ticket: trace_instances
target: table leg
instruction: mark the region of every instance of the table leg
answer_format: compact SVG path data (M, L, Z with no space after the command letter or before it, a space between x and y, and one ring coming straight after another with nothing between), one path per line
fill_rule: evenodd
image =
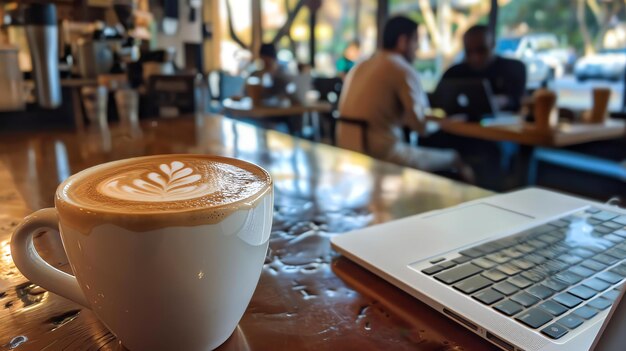
M72 107L74 116L75 126L78 131L84 131L84 123L85 117L83 113L82 105L81 103L80 88L72 88Z
M314 137L316 142L320 142L321 140L321 133L320 118L320 114L316 111L313 111L309 112L311 115L311 119L312 125L314 129Z

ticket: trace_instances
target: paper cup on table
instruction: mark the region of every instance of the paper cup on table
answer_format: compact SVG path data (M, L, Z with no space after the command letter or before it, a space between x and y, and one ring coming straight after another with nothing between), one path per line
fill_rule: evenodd
M545 89L540 89L535 92L533 102L533 112L536 128L543 130L549 130L555 128L558 123L558 114L556 110L557 95L552 91Z
M255 77L249 77L246 82L246 93L251 99L254 106L258 106L262 105L263 87L259 78Z
M592 92L593 98L593 104L590 113L586 115L586 122L593 123L604 123L607 117L608 104L610 99L611 94L611 90L608 88L594 88Z

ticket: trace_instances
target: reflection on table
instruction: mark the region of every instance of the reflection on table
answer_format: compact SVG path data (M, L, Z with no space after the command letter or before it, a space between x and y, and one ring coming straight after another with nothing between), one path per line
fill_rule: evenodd
M17 346L21 349L90 349L114 350L122 347L92 313L65 299L29 284L13 265L9 250L10 234L20 220L33 210L53 205L53 194L58 183L70 175L95 164L133 156L168 153L208 153L241 158L258 164L269 170L275 181L275 215L270 248L255 295L235 334L222 346L223 350L259 350L378 349L411 350L418 348L432 350L480 350L493 349L488 343L414 299L402 297L404 314L383 296L372 296L360 287L338 277L331 267L337 255L330 249L329 238L340 233L372 224L452 205L489 195L487 191L414 170L376 161L366 156L260 129L217 116L199 116L194 118L145 121L140 136L135 137L113 126L107 135L63 133L43 133L6 136L0 142L0 179L2 183L0 209L0 304L0 344ZM71 272L56 232L44 232L36 238L36 244L45 259L56 267ZM353 273L363 285L383 286L393 299L404 294L369 273L354 269Z

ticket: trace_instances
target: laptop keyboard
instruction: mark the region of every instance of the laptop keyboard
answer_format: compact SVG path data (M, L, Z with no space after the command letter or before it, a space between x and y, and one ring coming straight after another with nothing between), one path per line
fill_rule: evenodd
M459 252L459 256L453 259L439 259L431 261L433 265L420 271L442 283L448 285L505 315L553 339L559 339L572 330L579 328L601 311L608 309L619 295L620 283L626 276L626 215L590 208L585 211L570 215L512 236L482 244Z

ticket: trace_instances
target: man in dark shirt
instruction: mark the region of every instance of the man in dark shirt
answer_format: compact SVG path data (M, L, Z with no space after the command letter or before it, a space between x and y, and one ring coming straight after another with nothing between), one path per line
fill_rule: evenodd
M465 61L451 67L443 75L442 80L449 79L486 79L490 84L498 106L503 111L519 112L526 87L526 69L524 64L520 61L497 56L494 52L494 37L486 25L477 25L470 28L464 35Z

